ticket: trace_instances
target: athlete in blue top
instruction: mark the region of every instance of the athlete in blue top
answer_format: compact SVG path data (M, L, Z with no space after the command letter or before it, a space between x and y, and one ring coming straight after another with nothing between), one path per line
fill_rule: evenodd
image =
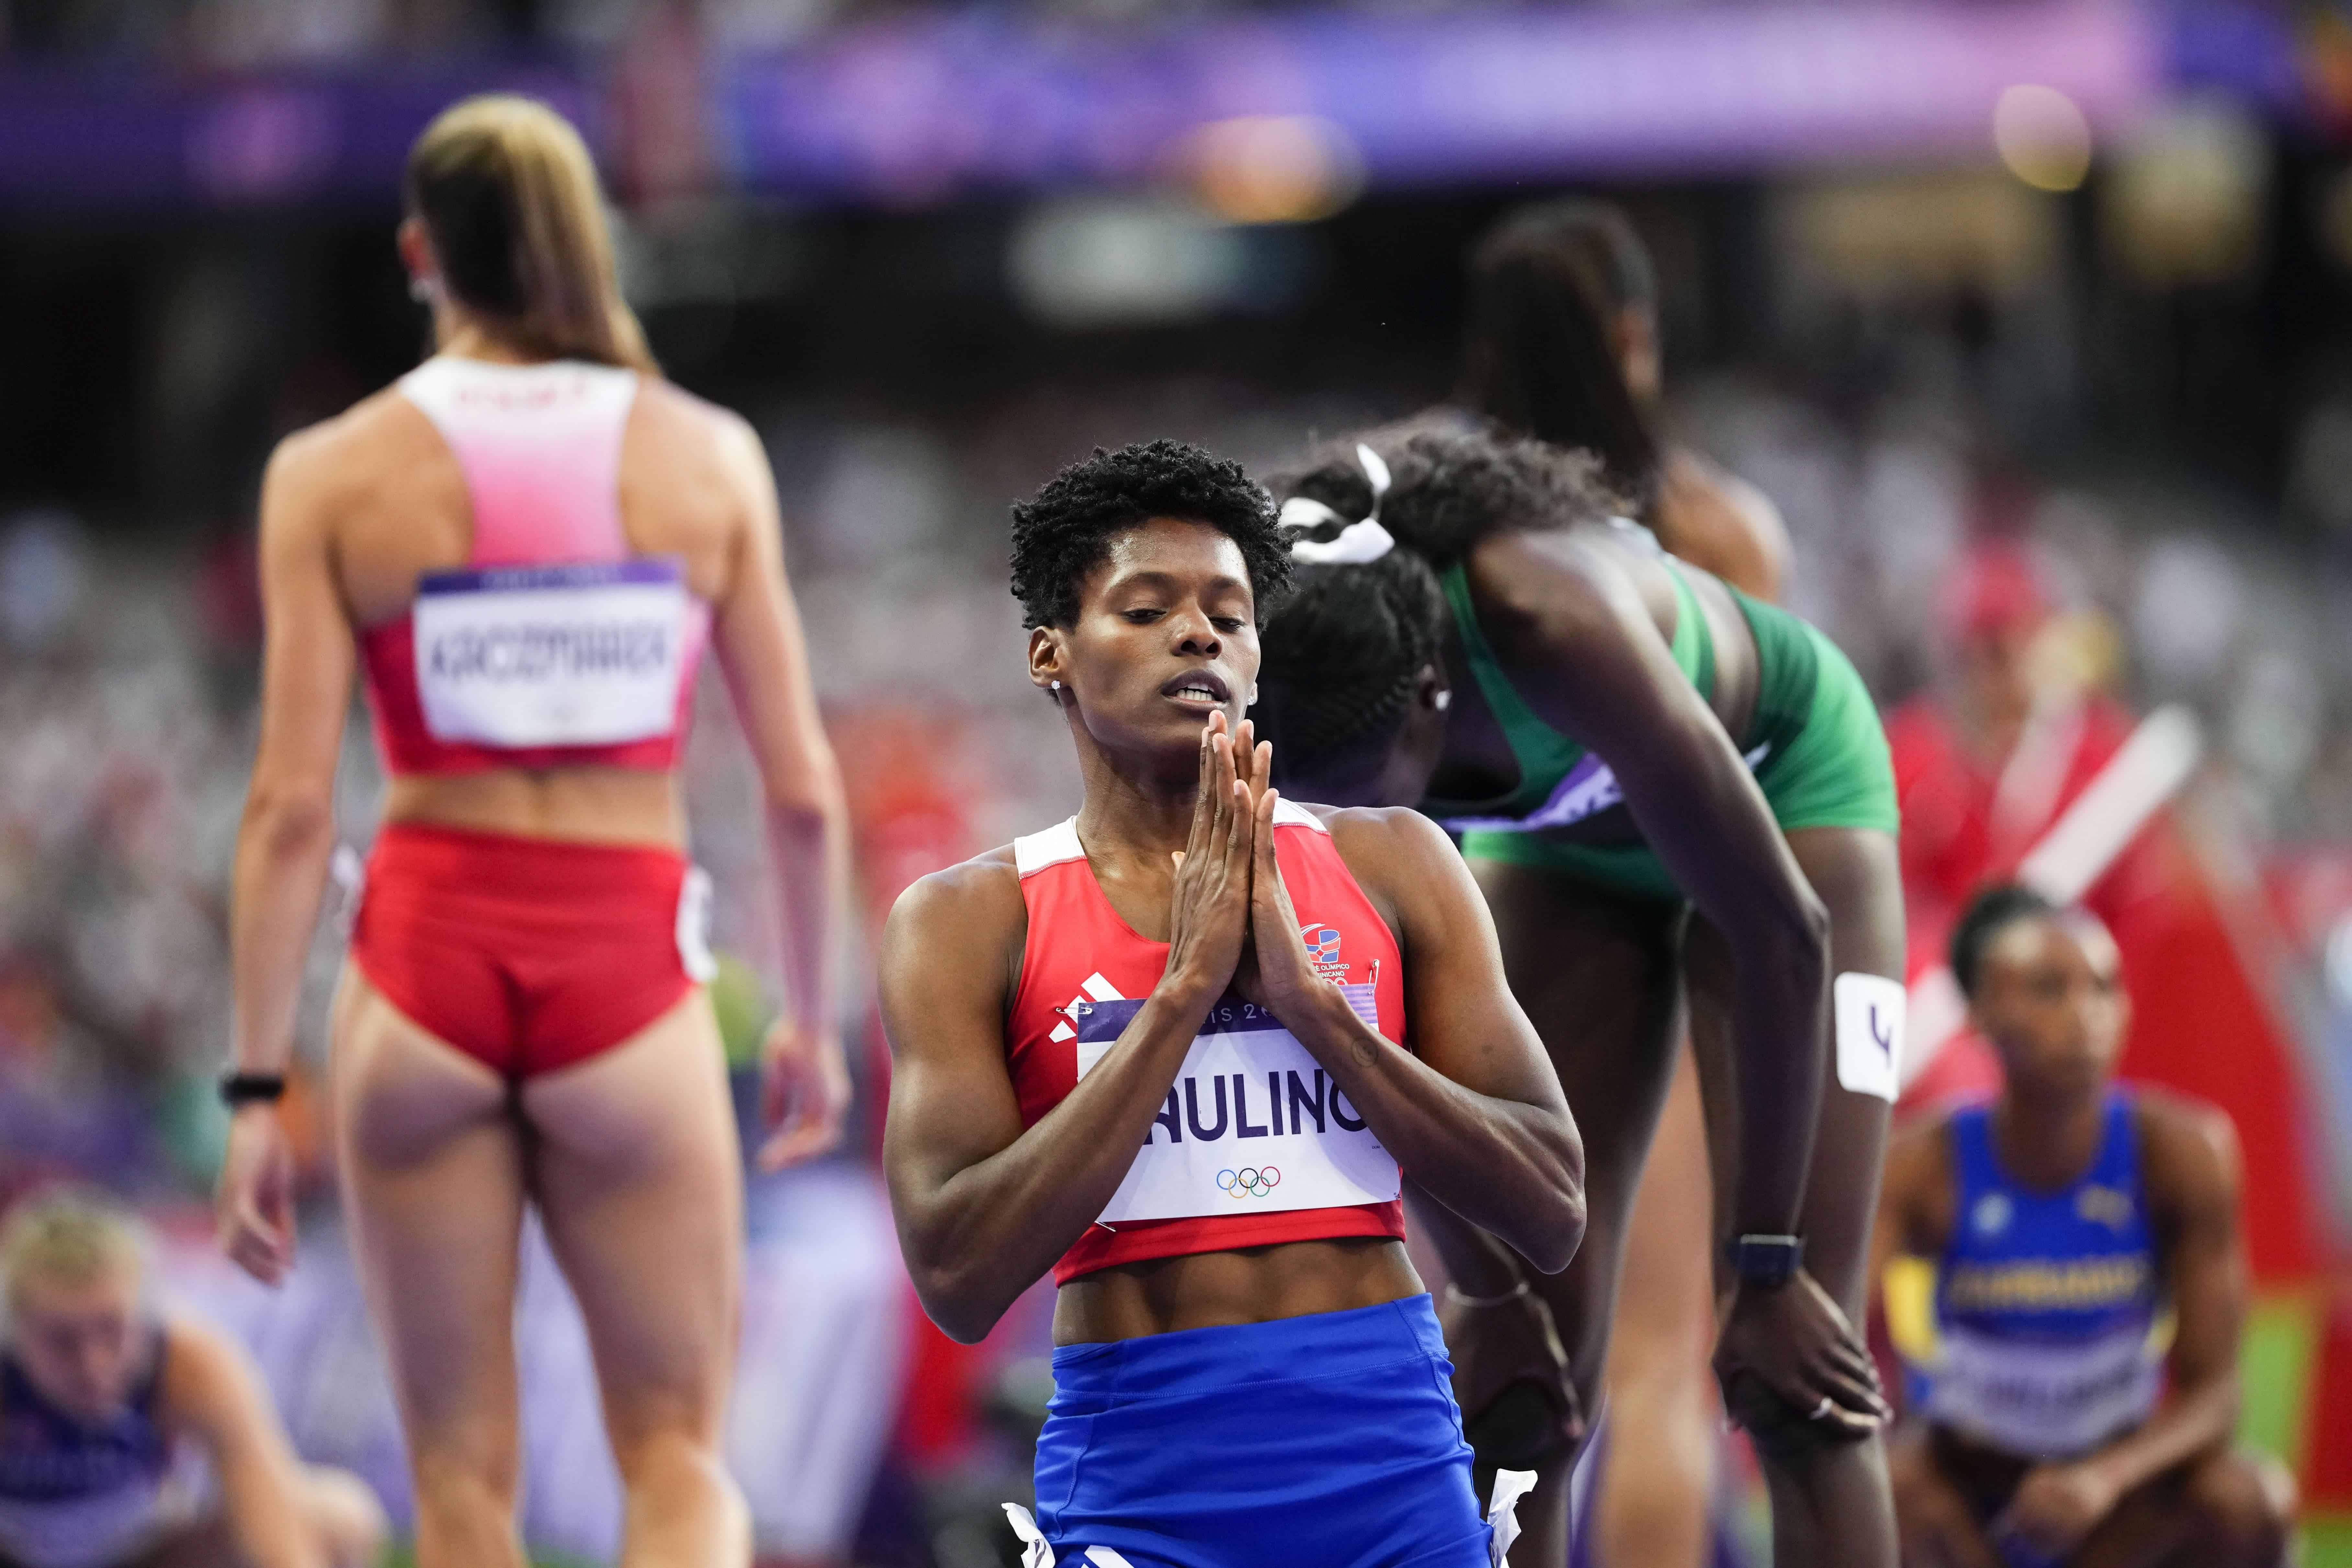
M375 1560L385 1533L381 1508L356 1477L299 1463L247 1355L229 1339L146 1304L136 1223L96 1199L60 1191L26 1199L0 1235L0 1298L7 1310L0 1344L0 1568L361 1568Z
M1980 893L1954 932L1952 967L2005 1070L2000 1097L1933 1116L1891 1146L1876 1237L1877 1275L1899 1253L1934 1261L1933 1340L1920 1346L1912 1415L1890 1454L1906 1563L1953 1568L2034 1568L2061 1563L2111 1568L2274 1568L2283 1561L2293 1511L2292 1484L2275 1465L2231 1447L2240 1395L2237 1358L2246 1294L2234 1135L2225 1116L2210 1106L2112 1082L2128 1015L2115 944L2095 918L2010 886ZM2173 1317L2169 1352L2162 1350L2159 1317Z

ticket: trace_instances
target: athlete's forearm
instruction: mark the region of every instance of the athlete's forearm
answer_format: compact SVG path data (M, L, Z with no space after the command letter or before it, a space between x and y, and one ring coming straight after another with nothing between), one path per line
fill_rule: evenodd
M1582 1145L1567 1107L1534 1104L1480 1093L1453 1080L1387 1040L1357 1015L1336 988L1325 986L1303 1007L1292 1007L1305 1021L1292 1029L1412 1181L1461 1217L1493 1232L1548 1274L1567 1267L1581 1239L1585 1220Z
M1118 1191L1161 1110L1213 996L1169 980L1154 990L1097 1067L1080 1078L1073 1091L1007 1147L952 1174L913 1203L900 1202L902 1240L919 1292L932 1319L954 1339L974 1342L1092 1226Z
M1824 1077L1829 995L1826 919L1775 932L1738 953L1732 1021L1737 1058L1740 1137L1734 1221L1737 1234L1792 1234L1799 1226Z
M234 863L231 931L233 991L232 1061L236 1070L263 1074L283 1072L291 1055L295 1016L305 963L336 842L331 795L327 792L276 792L256 783L247 797Z
M829 1029L837 1024L835 989L840 965L841 924L848 881L849 849L845 808L835 774L831 788L811 802L770 800L765 812L770 859L778 889L777 903L782 939L780 958L786 994L785 1005L795 1022L811 1030Z
M2162 1407L2143 1426L2081 1462L2099 1469L2118 1494L2128 1492L2164 1472L2229 1440L2235 1430L2241 1400L2240 1381L2233 1372L2184 1390L2176 1388Z

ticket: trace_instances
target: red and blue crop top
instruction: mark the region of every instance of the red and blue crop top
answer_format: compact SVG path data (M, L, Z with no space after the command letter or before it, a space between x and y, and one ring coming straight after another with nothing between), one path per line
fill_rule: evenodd
M1057 1284L1108 1266L1180 1255L1340 1237L1403 1237L1399 1167L1324 1070L1272 1015L1230 992L1211 1010L1129 1175L1098 1218L1055 1267ZM1007 1060L1025 1126L1039 1121L1106 1057L1165 970L1169 945L1141 938L1112 910L1070 822L1016 841L1014 856L1029 919L1020 980L1007 1019ZM1404 1037L1403 979L1396 943L1313 812L1286 800L1277 805L1276 851L1312 961L1325 978L1341 986L1359 1015L1401 1048Z

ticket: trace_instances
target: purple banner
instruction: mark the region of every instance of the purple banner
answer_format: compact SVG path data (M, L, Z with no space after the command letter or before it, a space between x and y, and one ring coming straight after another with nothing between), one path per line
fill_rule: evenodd
M407 148L436 111L459 98L482 90L518 90L546 99L573 119L594 144L600 126L600 101L575 73L555 68L485 63L473 67L371 68L253 78L180 77L123 69L14 68L0 73L0 203L124 209L157 204L222 205L322 198L394 199Z
M2100 131L2126 122L2160 88L2162 28L2147 10L2096 1L2028 7L1838 7L1644 12L1553 10L1405 18L1329 13L1214 24L1151 37L1023 26L999 16L913 19L851 31L781 59L739 64L727 79L721 110L739 176L752 185L921 199L969 185L1133 181L1163 173L1190 133L1230 117L1312 115L1339 128L1375 184L1412 184L1478 177L1750 170L1828 157L1872 159L1989 151L1992 107L2004 88L2032 82L2063 91Z
M1987 153L1993 105L2004 89L2029 82L2063 92L2099 133L2123 127L2176 81L2223 82L2290 113L2278 84L2292 76L2292 37L2265 14L2207 5L2175 12L2114 0L2054 0L2054 4L1741 6L1633 11L1573 7L1404 17L1327 10L1122 30L1051 25L998 12L928 12L844 29L778 57L713 60L702 115L725 171L745 186L811 196L917 203L970 189L1130 183L1163 175L1203 126L1247 117L1302 117L1335 139L1374 186L1465 180L1754 172L1832 160L1895 160ZM483 62L231 78L172 77L108 68L0 68L0 202L133 206L391 196L406 144L437 108L467 92L505 86L551 98L611 153L612 100L587 70L565 65Z

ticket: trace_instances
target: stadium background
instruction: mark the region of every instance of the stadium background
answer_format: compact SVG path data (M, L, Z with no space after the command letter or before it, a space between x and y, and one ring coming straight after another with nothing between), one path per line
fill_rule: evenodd
M1058 816L1075 797L1061 740L1022 678L1002 566L1004 504L1090 446L1171 433L1264 465L1325 434L1427 404L1451 384L1464 247L1512 203L1572 190L1624 203L1656 251L1675 428L1778 501L1796 542L1790 601L1847 647L1891 712L1913 805L1914 942L1922 968L1969 881L2011 866L2148 710L2179 704L2205 740L2189 784L2093 891L2123 937L2141 1013L2126 1068L2222 1101L2245 1137L2256 1279L2246 1430L2304 1479L2313 1563L2352 1563L2352 12L2326 5L2062 3L1545 5L1381 0L1344 7L1131 0L928 6L836 0L7 0L0 5L0 1196L66 1173L133 1192L164 1226L172 1287L246 1331L306 1448L360 1466L401 1507L397 1448L316 1152L303 1267L270 1299L207 1257L203 1203L222 1126L208 1089L226 1045L226 875L255 720L252 500L268 445L413 364L425 330L390 248L400 155L431 111L488 87L541 94L583 126L620 210L626 286L670 374L752 417L775 461L818 678L852 786L868 927L913 876ZM755 1186L751 1294L733 1442L776 1562L990 1563L988 1504L1016 1490L1043 1324L1033 1310L966 1354L925 1328L904 1285L872 1170L875 1048L861 1014L869 1114L840 1159ZM522 1303L534 1542L593 1559L613 1528L576 1321L541 1258ZM771 988L745 763L720 698L703 692L690 771L698 856L719 879L723 1016L746 1053ZM2031 685L2035 720L2006 765L1978 780L1956 762L1977 684L2004 674ZM378 777L354 725L341 789L346 837L363 841ZM321 932L303 1039L313 1066L339 941ZM1937 1062L1930 1090L1982 1072L1963 1045Z

